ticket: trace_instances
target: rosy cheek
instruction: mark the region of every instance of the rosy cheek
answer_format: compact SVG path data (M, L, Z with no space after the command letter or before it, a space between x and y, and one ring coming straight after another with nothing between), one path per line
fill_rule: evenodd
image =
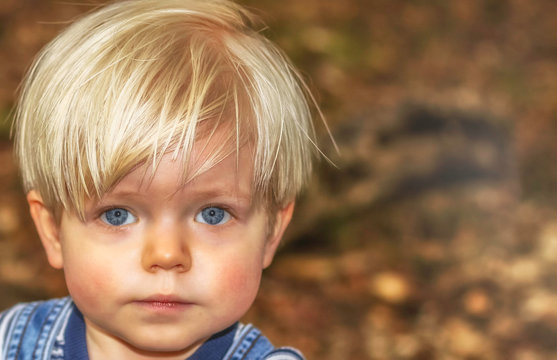
M69 292L77 303L86 304L92 306L97 306L107 300L103 295L110 294L114 286L110 272L107 268L100 267L98 263L89 261L82 261L79 263L69 264L65 267L66 281Z
M221 295L223 298L230 299L234 299L236 309L242 312L247 310L253 302L257 294L261 278L261 269L244 263L242 264L238 264L235 266L229 263L226 269L222 274L219 282Z

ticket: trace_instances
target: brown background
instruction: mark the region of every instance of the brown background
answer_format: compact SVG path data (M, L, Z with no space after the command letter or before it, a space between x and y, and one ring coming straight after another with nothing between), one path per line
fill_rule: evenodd
M244 0L263 16L270 28L264 32L281 45L309 78L340 146L340 156L335 153L321 125L322 148L334 159L338 169L322 161L311 186L301 199L285 244L273 267L266 272L260 296L245 320L257 323L275 343L300 347L310 359L557 359L557 195L557 99L557 2L546 0L368 0ZM65 295L62 275L48 268L29 219L11 155L7 121L2 123L0 150L0 309L17 301ZM94 1L4 0L0 1L0 117L8 119L19 81L34 54L75 16L92 8Z

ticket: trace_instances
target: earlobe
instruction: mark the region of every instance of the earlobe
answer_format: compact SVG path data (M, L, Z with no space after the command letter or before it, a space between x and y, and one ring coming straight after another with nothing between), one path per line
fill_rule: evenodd
M267 241L265 251L263 262L263 267L266 268L271 264L272 260L284 233L292 217L293 212L295 203L293 200L284 207L277 212L274 227Z
M27 195L27 200L29 207L31 216L35 225L49 262L51 266L57 269L61 269L63 266L63 259L61 245L59 235L59 226L53 214L45 205L39 193L35 190L31 190Z

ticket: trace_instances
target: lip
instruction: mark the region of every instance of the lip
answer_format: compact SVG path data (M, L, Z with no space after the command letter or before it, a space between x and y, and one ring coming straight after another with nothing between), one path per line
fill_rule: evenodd
M177 296L171 295L154 295L136 301L134 302L138 305L153 311L163 312L168 311L177 311L182 310L194 304L193 303Z

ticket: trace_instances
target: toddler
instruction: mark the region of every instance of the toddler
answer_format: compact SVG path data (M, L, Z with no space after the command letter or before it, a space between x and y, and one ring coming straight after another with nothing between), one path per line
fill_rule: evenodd
M258 32L256 18L242 7L227 0L130 0L112 3L75 22L41 51L25 79L15 117L14 140L30 211L51 266L63 270L70 297L18 305L0 314L0 359L282 359L303 359L299 352L291 348L275 348L255 327L238 323L256 297L263 269L269 266L293 211L295 197L308 179L315 147L308 93L297 72L279 49Z

